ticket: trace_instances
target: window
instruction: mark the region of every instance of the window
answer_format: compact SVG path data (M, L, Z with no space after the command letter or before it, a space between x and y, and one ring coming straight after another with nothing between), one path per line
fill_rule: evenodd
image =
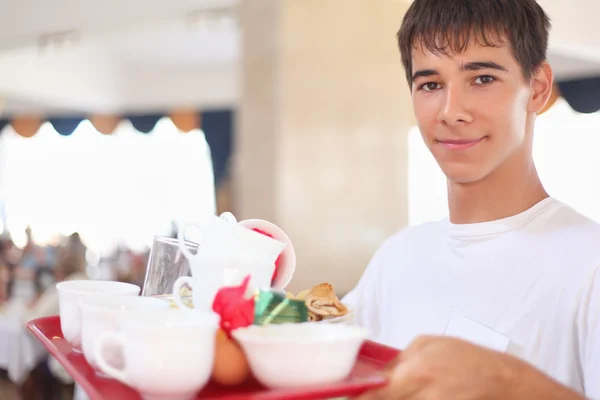
M43 244L56 240L58 234L68 235L76 230L91 250L102 253L121 243L133 249L139 249L151 244L154 234L170 234L172 221L178 223L199 219L202 215L215 212L215 204L212 169L209 149L201 131L193 131L186 134L181 134L168 118L163 118L148 136L135 130L128 121L124 121L113 135L101 135L88 120L84 121L71 136L65 137L58 134L49 123L44 124L34 137L27 139L16 134L9 125L0 136L0 198L3 204L7 227L17 244L24 244L24 231L27 225L31 226L36 242Z

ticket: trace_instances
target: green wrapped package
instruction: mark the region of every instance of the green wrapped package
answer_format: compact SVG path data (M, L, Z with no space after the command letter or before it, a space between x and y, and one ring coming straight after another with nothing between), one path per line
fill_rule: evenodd
M289 323L299 323L308 321L308 310L304 301L300 300L294 300L286 298L285 294L269 290L259 290L255 295L255 306L254 319L253 323L256 325Z

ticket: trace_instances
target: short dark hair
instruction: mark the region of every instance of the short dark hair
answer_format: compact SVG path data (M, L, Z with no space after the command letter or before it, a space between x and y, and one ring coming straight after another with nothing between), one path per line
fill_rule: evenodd
M493 46L503 45L506 39L510 44L514 57L521 67L525 78L529 79L546 59L549 32L551 23L548 16L535 0L414 0L404 16L401 27L397 35L398 44L409 85L412 84L412 50L421 47L434 53L447 55L464 51L472 38L482 45Z

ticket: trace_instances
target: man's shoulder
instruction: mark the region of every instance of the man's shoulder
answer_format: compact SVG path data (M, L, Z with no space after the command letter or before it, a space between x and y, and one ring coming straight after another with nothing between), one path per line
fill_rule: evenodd
M555 260L556 271L562 275L566 264L568 265L569 276L576 281L585 283L589 281L590 276L596 273L600 267L600 224L571 206L556 200L553 205L543 217L524 230L538 243L542 243ZM548 273L553 269L547 267Z
M545 223L551 227L550 231L557 231L565 235L572 236L578 236L587 239L578 243L584 243L593 241L596 245L595 239L600 240L600 223L593 219L585 215L573 207L565 203L559 201L555 201L555 206L552 213L548 217Z

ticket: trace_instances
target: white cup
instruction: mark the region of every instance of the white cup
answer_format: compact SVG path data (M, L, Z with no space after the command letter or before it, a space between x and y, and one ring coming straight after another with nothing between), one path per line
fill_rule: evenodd
M120 381L138 390L144 400L189 400L208 383L214 363L215 343L219 320L217 313L200 311L186 312L174 309L158 310L137 310L129 312L119 320L120 333L109 332L102 334L94 343L94 357L101 371L107 375ZM104 349L109 345L115 345L122 349L123 354L124 368L118 369L108 363L104 356Z
M296 257L295 250L291 241L284 231L278 226L268 221L260 219L249 219L238 222L239 225L248 229L252 229L256 228L271 235L275 239L285 244L285 246L279 257L278 270L277 276L271 283L271 287L276 290L284 290L291 281L295 272L296 264Z
M192 293L194 309L211 310L213 300L219 289L226 286L232 286L240 284L246 276L251 275L249 287L253 289L258 288L270 288L276 260L285 247L285 243L253 231L241 225L235 223L235 217L231 216L213 217L204 220L202 224L191 222L183 225L178 233L179 247L190 263L191 277L186 276L178 278L174 283L173 292L174 300L179 308L188 309L184 304L180 295L181 288L186 284L192 288ZM194 226L202 235L196 253L192 253L185 244L184 237L187 230Z
M93 298L85 299L80 302L81 312L81 324L82 349L86 360L93 368L97 369L98 367L93 355L93 347L96 340L99 336L106 332L119 332L118 325L119 317L134 310L145 309L168 309L170 306L168 302L160 299L150 297L99 295ZM122 357L120 352L107 348L104 355L112 365L118 364Z
M181 293L181 289L186 285L192 289L192 300L194 309L209 311L212 310L212 304L219 289L225 285L226 279L222 270L207 268L203 270L199 270L191 276L179 277L175 282L173 289L173 299L178 308L182 310L194 310L187 306L183 300Z
M109 294L113 296L137 296L140 291L140 287L136 285L120 282L108 281L82 280L63 281L56 285L59 297L59 311L61 324L61 328L64 338L73 346L73 350L81 352L81 314L79 306L79 301L102 294Z

